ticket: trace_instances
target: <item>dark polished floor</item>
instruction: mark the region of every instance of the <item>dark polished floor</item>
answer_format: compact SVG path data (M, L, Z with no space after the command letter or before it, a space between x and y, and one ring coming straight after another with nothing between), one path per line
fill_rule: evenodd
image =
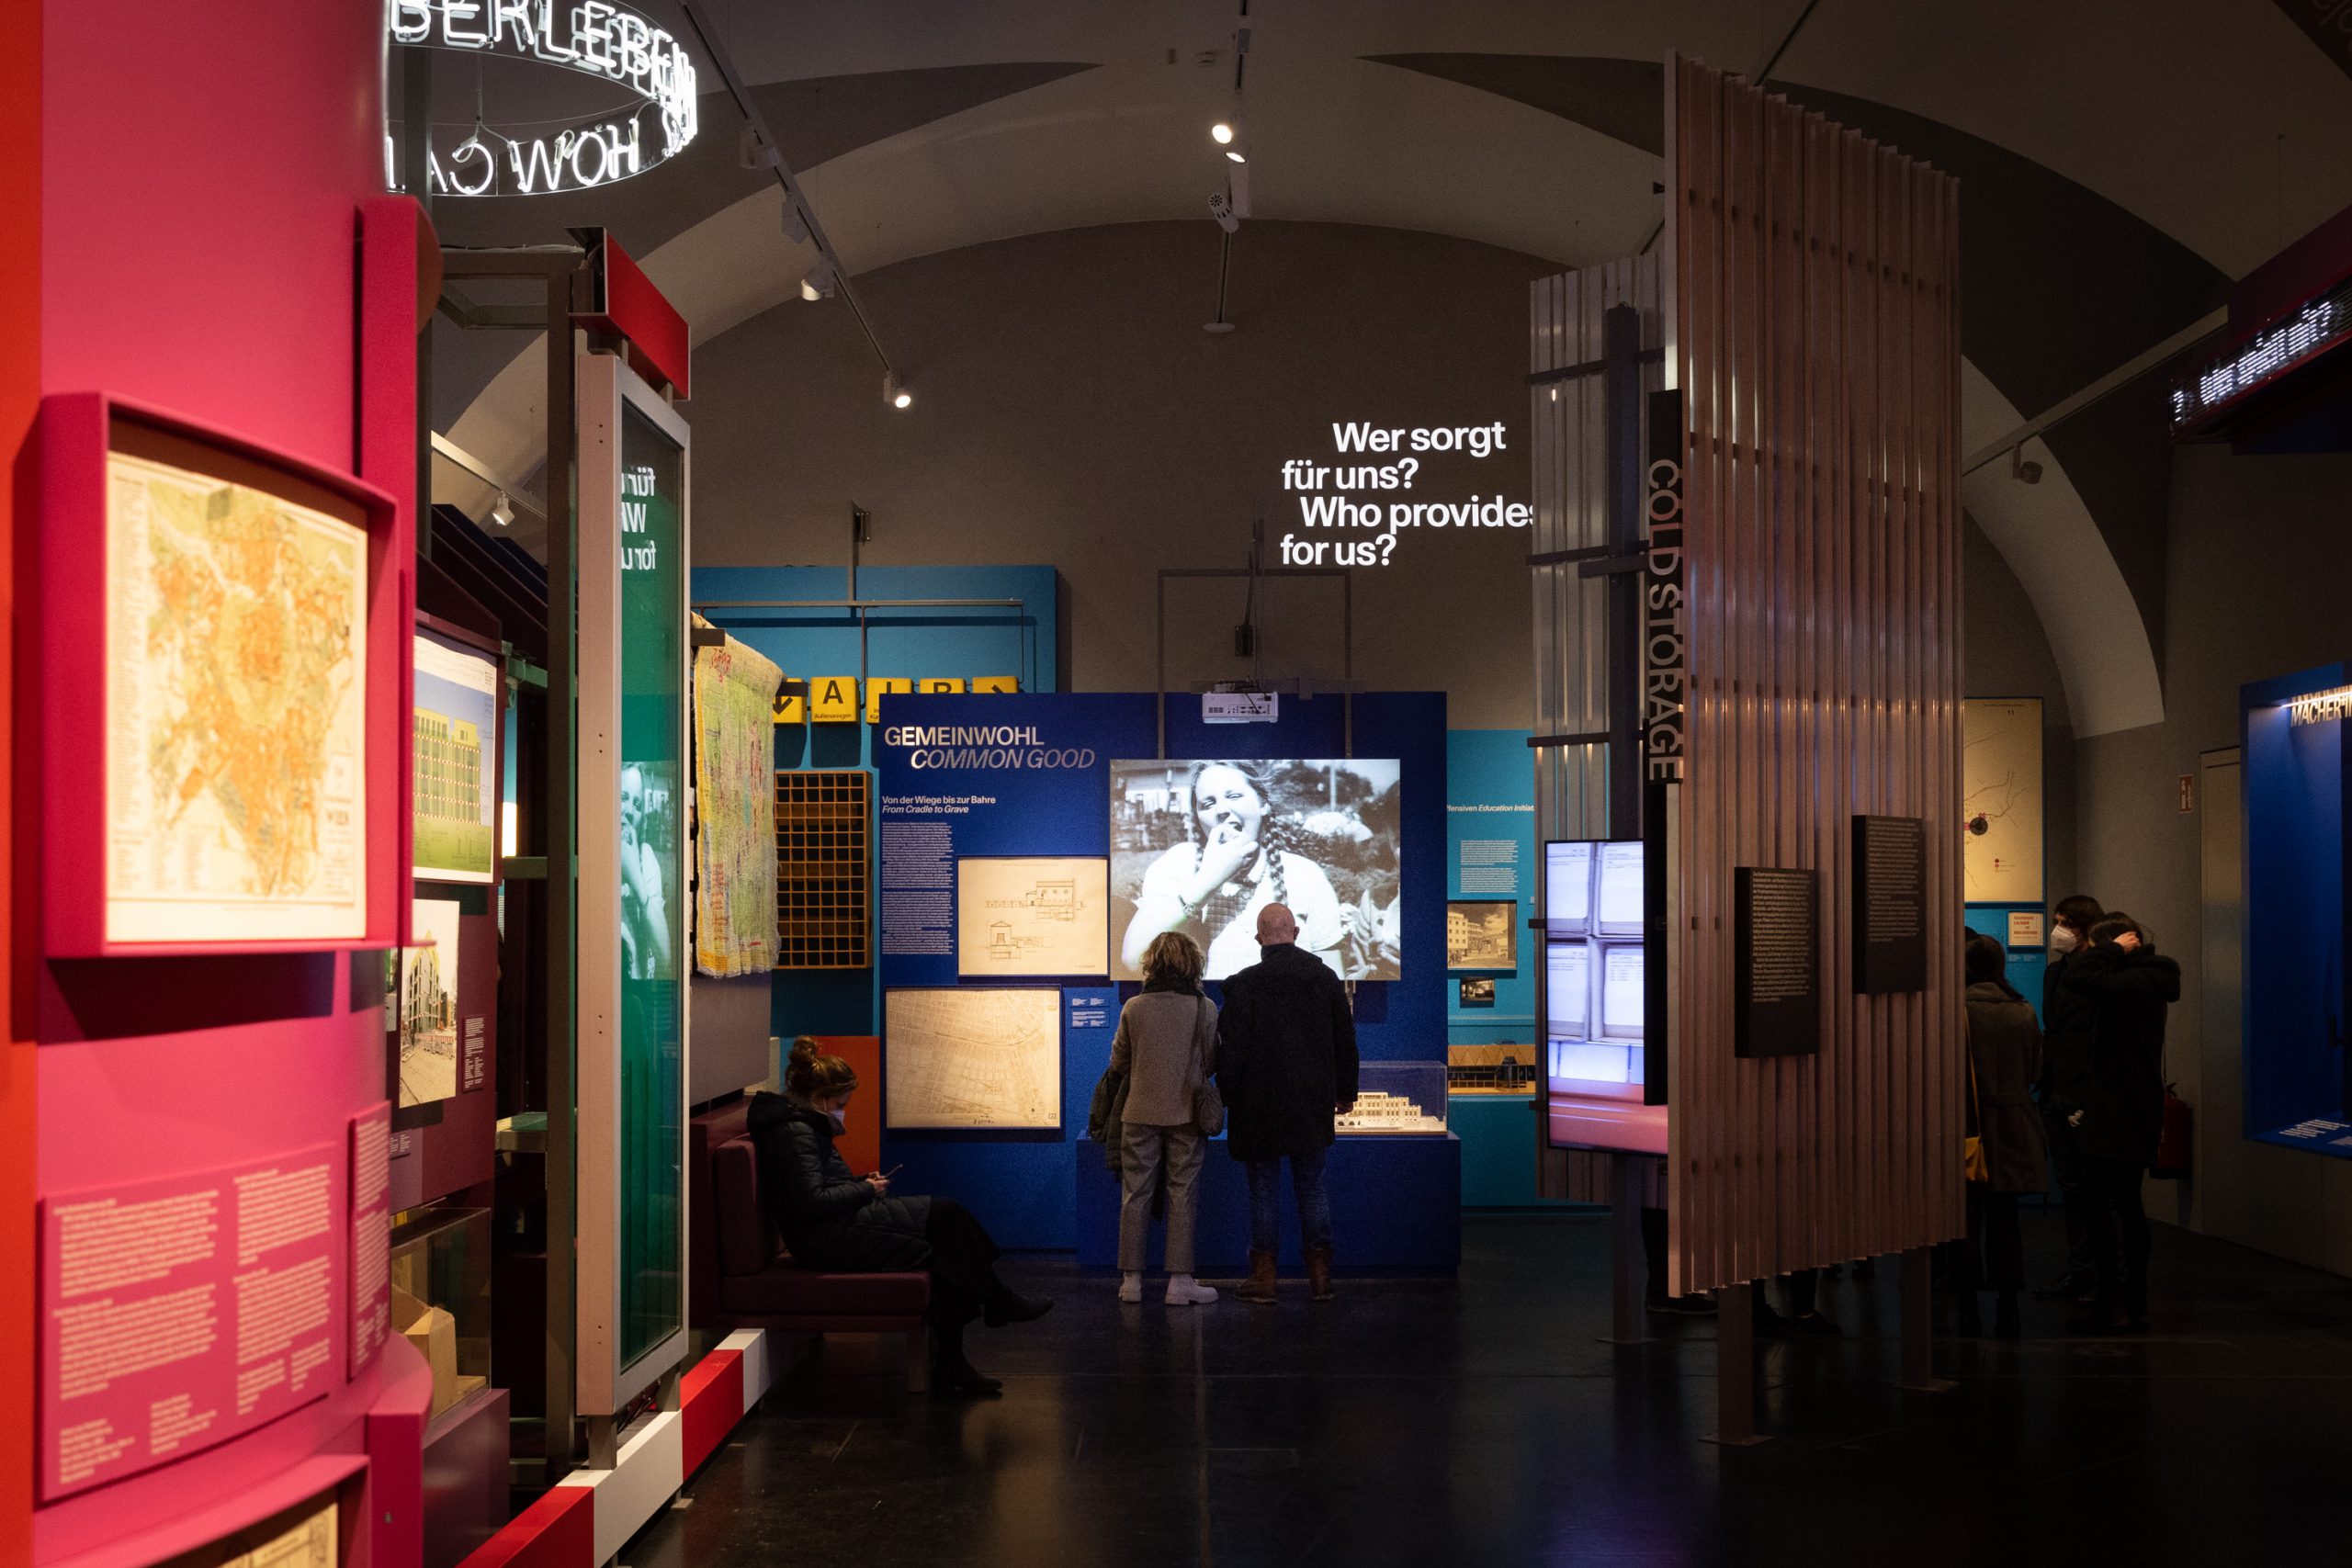
M1119 1306L1110 1281L1048 1261L1019 1265L1022 1284L1056 1292L1061 1304L1039 1325L973 1335L974 1359L1009 1385L998 1400L945 1404L894 1393L883 1351L845 1341L786 1383L690 1484L688 1506L661 1518L620 1556L628 1568L936 1564L1623 1564L1842 1562L2171 1564L2352 1562L2352 1282L2160 1227L2153 1334L2128 1341L2064 1338L2059 1307L2030 1303L2021 1343L1939 1341L1937 1370L1959 1387L1938 1396L1894 1390L1897 1268L1824 1285L1824 1308L1849 1326L1847 1337L1760 1345L1759 1448L1730 1450L1698 1440L1713 1427L1713 1325L1669 1325L1662 1340L1625 1349L1603 1344L1607 1236L1595 1216L1498 1216L1470 1220L1459 1280L1345 1281L1340 1301L1311 1308L1290 1282L1280 1308ZM2052 1260L2054 1220L2028 1216L2037 1279Z

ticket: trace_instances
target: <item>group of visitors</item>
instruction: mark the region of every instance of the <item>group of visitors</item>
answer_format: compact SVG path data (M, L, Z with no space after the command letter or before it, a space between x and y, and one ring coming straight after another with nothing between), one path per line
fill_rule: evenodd
M1224 1131L1229 1153L1247 1167L1251 1271L1236 1294L1251 1303L1274 1303L1281 1167L1288 1160L1312 1299L1330 1300L1333 1250L1325 1166L1337 1116L1354 1104L1359 1066L1351 1008L1337 973L1298 944L1298 923L1286 905L1268 902L1257 913L1260 960L1225 979L1223 1012L1202 993L1203 950L1186 932L1169 930L1153 938L1144 957L1145 986L1123 1009L1109 1067L1095 1093L1089 1130L1122 1177L1119 1299L1138 1303L1154 1208L1165 1208L1168 1305L1213 1303L1219 1292L1193 1279L1197 1184L1209 1139ZM977 1317L993 1327L1041 1317L1054 1303L1015 1292L994 1270L999 1249L983 1225L953 1198L892 1196L888 1173L854 1174L836 1147L858 1081L851 1065L801 1037L785 1064L786 1095L755 1094L746 1122L756 1153L762 1204L797 1261L814 1269L929 1272L935 1353L932 1387L943 1395L990 1395L1001 1385L975 1369L964 1351L965 1327Z
M2005 944L1979 932L1965 939L1967 1234L1949 1260L1962 1334L1982 1335L1981 1295L1994 1293L1996 1335L2016 1337L2025 1280L2018 1197L2045 1190L2053 1169L2064 1199L2069 1251L2067 1270L2044 1294L2081 1308L2069 1330L2098 1334L2146 1327L2150 1241L2140 1181L2156 1156L2164 1108L2162 1057L2166 1006L2179 998L2179 969L2132 918L2076 895L2055 906L2041 1021L2007 978ZM1335 1122L1355 1100L1359 1064L1351 1003L1333 968L1302 947L1293 911L1276 901L1257 911L1259 960L1226 979L1222 1010L1202 992L1203 948L1182 930L1158 932L1143 953L1144 987L1125 1005L1090 1115L1090 1132L1121 1177L1118 1299L1139 1304L1153 1216L1166 1215L1167 1305L1207 1305L1219 1292L1194 1279L1198 1186L1209 1141L1221 1132L1248 1173L1250 1273L1235 1293L1254 1304L1276 1301L1279 1196L1285 1160L1298 1213L1310 1298L1331 1299L1333 1248L1325 1166ZM931 1276L935 1388L945 1394L989 1394L1001 1388L966 1358L964 1330L976 1317L993 1326L1038 1318L1054 1303L1012 1291L996 1273L997 1245L969 1211L949 1197L892 1197L888 1173L854 1174L835 1146L858 1082L849 1064L801 1038L786 1060L786 1096L756 1095L749 1113L763 1205L798 1261L824 1270L926 1270ZM1815 1309L1813 1271L1791 1279L1788 1331L1838 1332Z
M2163 1053L2166 1007L2180 995L2180 969L2133 918L2077 894L2055 905L2040 1026L2031 1008L2006 978L2006 947L1981 932L1967 937L1965 965L1969 1070L1967 1233L1953 1270L1962 1334L1982 1334L1981 1292L1996 1294L1995 1334L2012 1338L2019 1333L2018 1296L2026 1282L2017 1200L2047 1190L2053 1170L2062 1195L2068 1244L2067 1269L2041 1295L2081 1309L2067 1323L2070 1333L2107 1333L2147 1327L2150 1235L2142 1200L2142 1179L2156 1158L2164 1115Z

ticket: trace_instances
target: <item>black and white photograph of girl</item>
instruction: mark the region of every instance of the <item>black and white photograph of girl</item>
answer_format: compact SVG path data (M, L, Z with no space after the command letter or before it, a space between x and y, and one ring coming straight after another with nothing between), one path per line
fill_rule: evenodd
M1113 761L1112 914L1116 978L1139 978L1141 957L1155 935L1175 929L1192 935L1205 954L1204 979L1219 980L1260 959L1255 934L1257 912L1271 902L1287 905L1300 926L1298 943L1346 979L1391 980L1400 977L1399 813L1400 764L1395 760Z

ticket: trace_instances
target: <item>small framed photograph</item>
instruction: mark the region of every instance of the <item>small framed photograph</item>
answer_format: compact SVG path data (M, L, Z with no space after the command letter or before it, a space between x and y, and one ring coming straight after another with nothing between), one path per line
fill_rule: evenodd
M1513 972L1517 970L1518 905L1512 900L1455 901L1447 903L1447 965L1451 972Z

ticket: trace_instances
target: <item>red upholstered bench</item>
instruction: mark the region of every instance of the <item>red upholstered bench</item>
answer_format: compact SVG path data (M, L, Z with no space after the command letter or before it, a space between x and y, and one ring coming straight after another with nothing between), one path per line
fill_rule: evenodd
M920 1393L927 1384L930 1277L923 1272L831 1273L798 1268L760 1207L754 1149L744 1129L749 1102L738 1101L693 1119L690 1207L694 1218L690 1257L694 1326L717 1333L755 1328L779 1333L820 1335L829 1332L895 1333L904 1337L908 1388Z

